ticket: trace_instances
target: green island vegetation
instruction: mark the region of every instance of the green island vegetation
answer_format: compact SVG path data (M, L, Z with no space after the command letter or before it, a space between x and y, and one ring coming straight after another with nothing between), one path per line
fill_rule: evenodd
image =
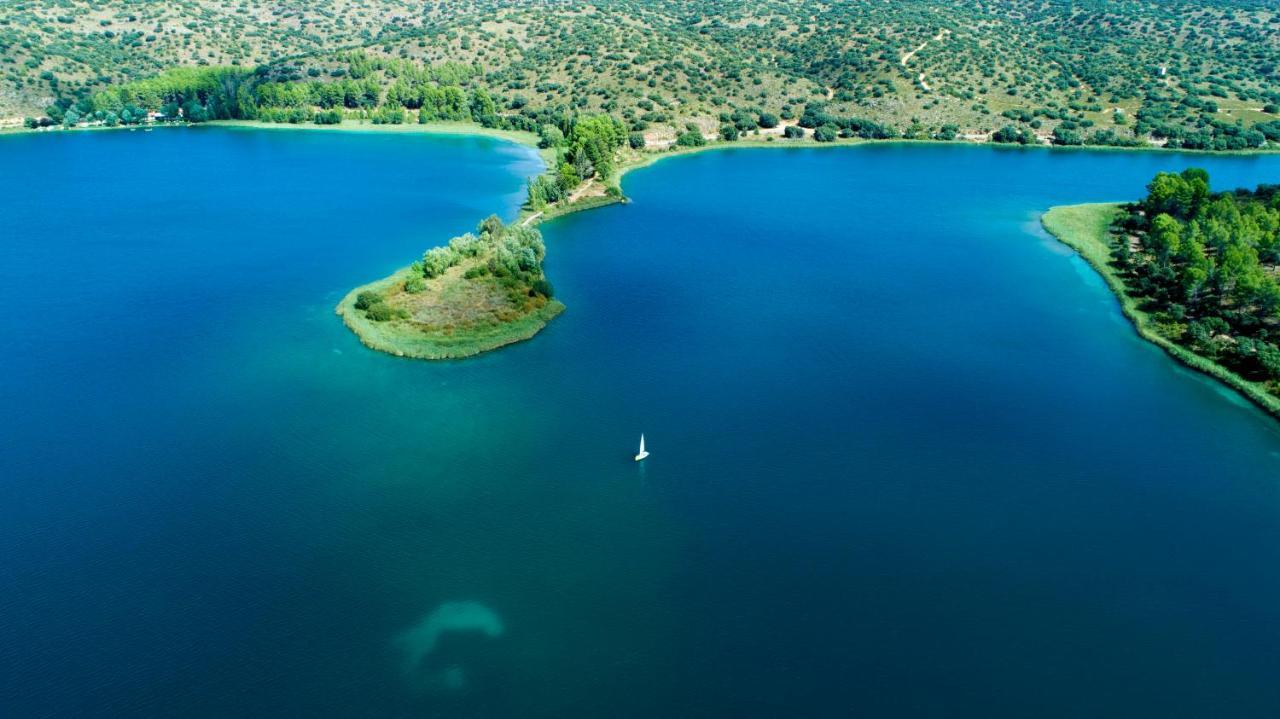
M398 0L182 0L149 4L131 0L19 1L0 3L0 127L44 128L217 120L336 124L348 121L385 125L455 121L533 132L571 116L609 114L622 120L634 149L684 148L752 139L781 143L894 138L1027 144L1151 146L1205 150L1248 150L1280 146L1280 12L1270 0L1125 0L1070 2L983 0L825 3L811 0L601 0L590 3L470 0L416 4Z
M349 292L336 311L366 346L402 356L430 359L462 358L530 338L565 308L553 298L553 290L542 269L546 249L534 222L562 212L588 208L622 199L616 182L618 156L629 138L623 123L604 114L583 117L562 117L559 124L544 124L539 130L539 145L550 160L547 172L529 180L523 219L509 226L493 215L481 222L475 232L453 238L447 245L429 249L418 262L386 278Z
M1261 185L1254 191L1211 192L1207 172L1193 168L1179 174L1159 173L1149 185L1147 198L1132 204L1093 204L1052 208L1042 219L1045 229L1076 250L1101 273L1142 336L1160 346L1184 364L1217 378L1280 418L1280 198L1280 186Z
M351 291L338 305L337 312L366 346L401 356L431 359L461 358L530 338L565 308L553 298L553 290L541 267L546 251L539 231L528 226L505 225L494 215L481 222L476 231L453 238L447 245L429 249L418 262L383 279Z

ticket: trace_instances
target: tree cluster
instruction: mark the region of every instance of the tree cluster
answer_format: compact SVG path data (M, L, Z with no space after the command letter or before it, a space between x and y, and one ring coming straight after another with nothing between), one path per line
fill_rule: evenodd
M487 276L493 278L508 291L513 301L522 301L529 297L552 297L552 288L543 275L542 262L545 257L545 247L541 235L535 228L519 225L506 225L496 216L490 216L481 222L474 231L451 239L447 245L433 248L425 252L421 260L413 265L411 282L416 279L429 280L438 278L454 267L467 260L485 260L474 264L463 274L467 280Z
M1144 299L1159 320L1161 333L1252 380L1267 382L1271 390L1280 395L1280 283L1276 278L1280 263L1280 186L1261 186L1254 191L1211 193L1208 173L1194 167L1179 174L1159 173L1148 186L1147 198L1131 206L1121 223L1115 246L1116 261L1125 272L1132 293Z

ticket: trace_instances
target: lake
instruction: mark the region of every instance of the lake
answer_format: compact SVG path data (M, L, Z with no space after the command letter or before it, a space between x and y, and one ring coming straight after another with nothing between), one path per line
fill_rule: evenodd
M1280 424L1137 337L1097 275L1038 227L1038 214L1056 204L1136 198L1155 171L1205 166L1218 189L1280 181L1280 158L897 145L837 149L729 150L665 160L625 177L630 202L546 223L547 272L568 310L532 341L461 362L429 363L366 351L332 312L349 288L384 275L493 212L512 219L540 160L528 149L483 138L201 128L0 137L0 567L0 716L744 717L749 716L1277 716L1280 701ZM653 456L632 462L641 431Z

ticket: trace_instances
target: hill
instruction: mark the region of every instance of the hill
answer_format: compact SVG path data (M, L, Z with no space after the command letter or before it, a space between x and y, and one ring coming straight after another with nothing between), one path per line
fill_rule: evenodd
M11 123L47 115L53 121L78 102L77 119L101 110L90 103L98 93L184 66L237 67L252 75L252 105L268 108L342 109L352 114L418 109L422 86L482 89L494 100L494 115L534 117L540 125L548 113L610 113L654 144L670 144L691 124L712 137L728 124L747 134L770 124L828 125L847 135L987 139L1065 144L1158 144L1204 149L1245 149L1280 140L1280 12L1254 0L1107 1L989 0L821 3L810 0L598 0L594 3L464 0L416 5L396 0L150 3L66 0L56 3L24 2L0 6L0 50L5 62L0 111ZM355 80L363 84L334 103L330 86ZM285 93L262 97L256 87L276 83L301 86Z

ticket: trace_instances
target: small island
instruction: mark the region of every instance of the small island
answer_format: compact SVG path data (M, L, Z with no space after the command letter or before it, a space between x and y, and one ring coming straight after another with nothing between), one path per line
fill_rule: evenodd
M1159 346L1183 364L1213 376L1278 418L1280 413L1280 186L1259 186L1255 191L1211 192L1208 173L1194 167L1179 174L1160 172L1148 186L1148 197L1133 204L1089 204L1051 208L1041 219L1046 230L1074 249L1102 275L1141 336Z
M528 226L506 225L494 215L481 222L474 232L455 237L446 245L428 250L420 261L390 276L350 291L339 304L336 311L366 346L400 356L428 359L462 358L530 338L565 308L555 298L541 266L546 251L539 231Z

